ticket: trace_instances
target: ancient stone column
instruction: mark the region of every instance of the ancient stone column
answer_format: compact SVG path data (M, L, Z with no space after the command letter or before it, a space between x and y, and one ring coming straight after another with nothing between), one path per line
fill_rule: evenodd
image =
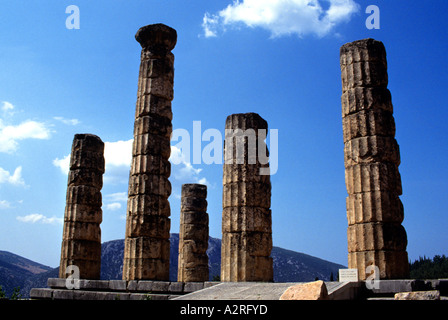
M402 203L399 197L402 193L401 179L398 168L400 161L399 147L395 139L395 125L390 91L387 89L388 81L386 53L383 43L372 39L365 39L343 45L340 50L340 58L343 90L342 99L343 130L345 163L345 177L348 194L347 201L348 235L348 268L357 268L360 279L364 280L374 271L374 266L378 267L381 279L406 278L409 273L408 258L406 250L407 242L406 232L401 223L404 217Z
M64 220L63 235L59 273L59 278L65 278L72 273L66 274L67 266L75 266L79 268L79 275L81 279L100 279L101 263L101 233L100 224L102 220L102 198L101 191L103 183L102 177L105 170L104 149L104 144L99 137L89 134L76 134L73 140L70 163Z
M270 205L271 201L271 186L269 173L268 154L267 146L264 141L267 131L267 122L254 112L245 114L234 114L227 117L224 152L223 181L222 247L221 256L221 281L241 282L246 281L273 281L273 262L270 256L272 247L271 214Z
M162 24L144 26L136 33L136 39L142 47L135 118L132 162L129 181L127 214L123 271L123 280L169 280L170 230L170 206L168 199L171 193L171 185L168 179L170 175L170 135L172 131L172 117L171 102L173 98L174 56L171 52L177 42L177 34L175 30Z
M178 277L177 281L182 282L201 282L209 280L209 276L208 257L206 252L208 248L209 228L209 218L207 212L207 186L200 184L182 184L180 225L179 240Z

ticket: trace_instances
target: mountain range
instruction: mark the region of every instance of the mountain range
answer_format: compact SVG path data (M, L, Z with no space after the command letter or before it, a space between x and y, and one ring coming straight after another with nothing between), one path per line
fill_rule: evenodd
M336 279L339 269L345 266L305 254L277 247L273 247L271 255L274 266L274 282L300 282L313 281L317 278L321 280L330 280L331 274ZM29 292L32 288L47 287L47 278L58 278L58 268L51 268L6 251L0 251L0 285L8 298L16 287L20 287L23 299L29 296ZM124 239L105 242L102 246L101 279L110 280L121 279L124 247ZM210 237L207 253L209 257L210 280L216 279L220 274L221 246L221 240ZM170 281L176 281L177 277L179 234L173 233L170 238L171 247L170 256Z

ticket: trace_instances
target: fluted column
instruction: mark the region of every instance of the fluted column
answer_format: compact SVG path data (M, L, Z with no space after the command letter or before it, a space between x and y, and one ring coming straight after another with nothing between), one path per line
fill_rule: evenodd
M208 248L209 228L209 218L207 212L207 186L200 184L182 184L180 225L179 240L178 277L177 281L182 282L201 282L209 280L209 276L208 257L206 252Z
M270 256L272 248L271 213L270 207L271 199L271 189L270 176L266 174L269 168L267 161L268 151L263 138L259 139L261 133L266 138L267 122L255 113L229 115L226 120L225 155L225 161L223 169L223 203L222 226L221 275L221 280L237 282L242 281L273 281L273 262ZM266 159L261 159L259 155L264 155Z
M175 30L162 24L155 24L140 28L136 35L136 39L142 47L135 118L132 162L129 181L125 246L123 268L123 280L130 280L146 279L151 280L169 280L170 228L170 207L168 199L171 193L171 185L168 179L170 175L170 135L172 131L172 117L171 102L173 98L174 56L171 51L175 46L177 39L177 34Z
M104 151L104 144L99 137L89 134L76 134L73 141L70 162L63 231L63 238L61 250L61 258L59 272L59 278L67 278L67 266L75 266L79 268L79 277L83 279L100 279L101 263L101 232L100 225L102 221L102 198L101 191L103 183L102 177L105 170Z
M386 52L383 43L372 39L365 39L343 45L340 50L340 58L343 90L342 99L343 130L345 163L345 177L348 194L347 200L348 238L348 268L357 268L360 279L366 280L366 268L371 265L379 267L380 279L406 278L409 273L408 259L406 250L407 238L405 230L401 224L404 219L403 206L399 197L402 193L401 179L398 167L400 163L399 147L395 139L395 124L390 92L387 88L388 82Z

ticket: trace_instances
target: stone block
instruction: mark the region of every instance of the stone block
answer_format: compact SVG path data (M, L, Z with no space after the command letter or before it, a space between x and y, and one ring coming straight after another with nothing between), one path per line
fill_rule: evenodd
M137 291L142 291L149 292L153 291L153 285L154 281L140 280L139 282L138 280Z
M401 224L385 223L375 222L377 223L367 223L357 224L349 226L347 230L348 246L348 253L354 252L380 250L395 251L406 250L407 240L406 232Z
M101 232L100 225L96 223L85 222L77 221L65 221L63 228L63 240L87 240L92 241L101 242Z
M140 237L136 238L125 238L125 247L130 251L126 254L129 258L134 259L140 258L144 260L147 259L158 259L165 260L169 259L169 255L170 245L169 239L160 239L149 237Z
M83 204L75 204L67 203L65 208L64 221L78 221L88 223L95 223L100 224L102 221L102 211L101 207L99 207Z
M53 297L53 290L48 288L32 288L30 291L30 299L52 299Z
M244 206L253 207L258 207L265 208L269 209L271 205L271 184L252 182L233 182L235 183L223 184L223 208L232 207Z
M356 138L372 136L391 137L392 139L395 135L395 122L391 112L380 109L373 109L371 110L362 110L356 113L345 116L342 120L343 124L343 140L345 144L348 141Z
M344 156L345 166L348 167L360 164L369 164L373 162L393 163L398 166L400 163L400 156L399 147L395 139L391 137L373 136L355 138L346 142L344 148Z
M404 212L403 205L397 194L385 191L373 191L363 193L351 194L346 198L347 214L348 224L351 225L359 223L380 222L402 223L404 216Z
M348 268L358 268L359 280L365 280L369 274L366 275L366 268L369 266L377 266L379 269L379 279L403 279L409 277L409 265L407 251L383 251L377 250L373 251L353 252L348 254Z
M179 293L183 292L184 287L184 283L182 282L171 282L169 286L168 292L169 291L171 293Z
M170 228L171 222L169 218L164 216L145 214L141 215L129 214L126 221L126 236L131 238L142 237L147 237L161 239L169 239L170 235Z
M208 241L208 237L209 229L208 225L202 224L194 225L196 224L182 224L180 227L180 232L183 236L179 238L185 240L193 240L197 243L199 242L203 242L207 243Z
M365 163L347 167L345 171L345 177L347 190L349 194L353 194L376 191L387 191L397 195L402 195L401 178L397 165L390 163Z
M102 204L102 198L101 191L97 188L84 185L80 185L76 186L68 186L67 191L66 204L74 204L87 205L96 207L100 208Z
M142 155L149 155L160 156L167 160L169 159L171 153L170 138L165 136L157 135L147 133L149 134L143 134L134 136L133 149L133 156Z
M88 169L82 168L84 169L70 169L68 176L68 185L75 186L85 185L96 188L101 189L103 185L102 173L95 169Z
M201 290L204 288L204 282L186 282L184 285L184 293L188 293L196 291Z
M359 87L387 87L388 81L387 68L387 64L381 61L365 61L361 62L355 62L351 64L347 65L341 65L342 83L343 91L354 88Z
M171 119L154 114L150 114L152 115L142 116L135 119L134 128L134 136L146 134L153 134L161 136L170 138L172 131L172 126Z
M391 93L387 88L383 87L358 87L345 90L341 96L342 112L343 119L348 116L362 111L377 110L382 110L391 114L393 113L393 107L391 99Z
M396 293L394 296L394 300L440 300L440 292L436 290L431 290L433 291L422 291L408 292L404 292Z
M110 290L119 291L126 291L127 289L127 285L126 281L122 280L109 280L109 288Z
M128 199L128 206L127 204L128 215L134 215L138 216L145 215L154 215L168 217L170 216L170 204L166 196L155 195L153 194L149 195L143 194L137 195L130 195Z
M304 283L295 285L290 287L281 295L280 300L328 300L328 294L326 286L323 281L314 281L316 282Z
M135 258L129 258L127 257L134 253L130 252L126 255L126 247L125 250L125 255L123 261L123 279L130 280L149 280L156 279L165 281L169 281L169 260L155 259L137 257Z
M166 176L149 174L137 174L129 177L129 196L140 195L158 195L167 198L170 196L172 189L170 182Z
M169 100L173 100L174 96L173 83L173 78L170 74L166 76L163 76L155 78L147 78L141 77L139 80L139 87L138 94L141 95L149 95L149 94L163 98Z
M139 95L137 99L136 110L136 118L153 114L172 120L173 117L171 100L166 99L149 94L150 95Z
M189 212L182 212L181 215L180 219L180 224L204 225L209 225L209 214L205 212L191 211Z
M137 155L132 158L132 163L131 168L130 175L147 174L161 175L169 178L171 171L171 164L168 160L163 158L160 156L153 155Z
M154 292L168 292L169 290L170 282L164 281L153 281L152 290Z
M379 41L370 38L366 39L359 40L344 44L340 49L340 65L348 65L352 64L356 62L369 61L386 61L386 51L383 43Z
M184 184L182 185L181 194L182 198L197 198L206 199L207 195L207 186L202 184Z
M224 232L237 232L241 231L248 232L271 232L272 220L271 214L271 210L266 208L256 207L228 207L223 209L222 228Z
M184 212L191 211L206 212L207 208L207 200L203 198L187 197L182 197L181 200L181 211Z
M262 164L224 164L223 169L223 184L227 184L237 182L254 182L268 184L270 183L270 175L260 175L262 169L266 171L269 167L268 163L264 165Z

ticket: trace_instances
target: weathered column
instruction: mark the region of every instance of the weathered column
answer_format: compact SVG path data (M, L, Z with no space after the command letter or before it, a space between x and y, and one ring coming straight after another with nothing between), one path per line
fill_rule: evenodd
M182 282L201 282L209 280L209 276L208 257L206 252L208 248L209 228L209 218L207 212L207 186L200 184L182 184L181 207L179 242L178 277L177 281Z
M123 271L123 280L136 280L140 279L155 280L169 280L170 228L170 207L168 199L171 193L171 185L168 179L170 175L170 135L172 131L172 119L171 102L173 98L174 56L171 52L177 42L177 34L175 30L162 24L144 26L136 33L136 39L142 47L134 130L133 155L129 181L127 215Z
M398 168L400 161L399 147L395 139L395 125L390 91L387 89L388 81L386 53L383 43L372 39L365 39L343 45L340 50L340 58L343 90L342 99L343 130L345 162L345 177L348 194L347 201L348 235L348 268L357 268L361 280L365 280L374 269L366 270L368 266L378 266L381 279L405 278L409 273L408 259L406 250L407 238L405 230L401 224L404 218L403 206L399 197L402 193L401 179Z
M103 183L102 177L105 170L104 151L104 144L99 137L89 134L76 134L73 141L70 162L63 232L63 238L61 250L61 258L59 272L59 278L67 278L67 266L75 266L79 268L79 275L81 279L100 279L101 263L101 233L100 224L102 220L102 199L101 190Z
M230 281L234 282L247 281L273 281L273 262L270 256L272 247L271 214L270 205L271 201L271 186L269 173L268 154L267 146L264 141L267 133L267 122L254 112L245 114L234 114L227 117L224 152L225 156L225 162L223 168L223 204L222 227L221 276L221 281Z

